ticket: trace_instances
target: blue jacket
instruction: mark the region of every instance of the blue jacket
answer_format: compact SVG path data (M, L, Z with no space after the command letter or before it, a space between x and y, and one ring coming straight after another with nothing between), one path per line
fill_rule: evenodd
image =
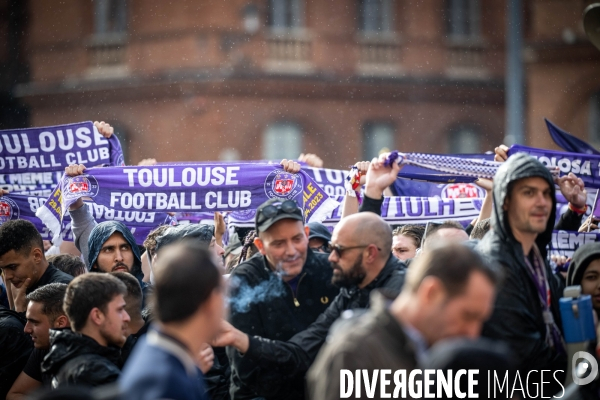
M185 400L208 400L205 390L202 374L185 348L180 342L152 328L149 333L140 339L130 357L126 363L119 379L119 385L123 398L130 400L147 400L162 399Z

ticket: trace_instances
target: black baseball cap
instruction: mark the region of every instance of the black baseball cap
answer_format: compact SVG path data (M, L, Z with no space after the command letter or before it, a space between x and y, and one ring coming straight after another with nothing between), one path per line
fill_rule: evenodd
M284 200L275 198L267 201L258 207L255 218L255 224L258 231L263 232L276 222L285 219L290 219L304 222L303 221L303 213L301 209L294 200Z

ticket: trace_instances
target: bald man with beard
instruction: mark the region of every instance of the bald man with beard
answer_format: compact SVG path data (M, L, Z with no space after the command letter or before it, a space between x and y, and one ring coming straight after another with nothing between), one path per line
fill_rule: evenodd
M256 336L250 337L224 321L221 333L212 345L219 346L231 346L246 358L253 360L260 368L275 369L283 376L304 376L324 343L331 326L346 310L370 308L370 293L375 289L385 290L392 296L398 295L404 282L405 265L391 254L392 234L390 227L382 218L372 212L364 212L343 218L333 231L329 260L333 269L332 282L341 287L340 293L326 310L306 329L298 333L287 341L271 340Z

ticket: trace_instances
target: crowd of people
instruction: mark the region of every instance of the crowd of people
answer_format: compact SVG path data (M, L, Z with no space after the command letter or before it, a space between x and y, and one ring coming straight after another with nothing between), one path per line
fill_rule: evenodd
M581 285L582 293L591 295L594 312L600 312L600 242L580 246L566 270L549 257L547 247L554 229L578 231L585 223L587 192L581 179L571 174L556 179L538 160L521 153L508 157L505 145L496 148L496 160L503 163L492 181L481 179L476 183L486 191L479 217L466 228L454 220L436 224L391 226L380 216L385 191L397 179L400 165L384 163L386 155L356 165L363 174L364 193L360 205L356 196L345 196L343 217L332 231L318 222L304 223L303 207L292 200L272 199L257 207L254 228L237 230L223 246L225 227L221 213L215 213L214 224L159 225L139 247L132 233L121 221L96 222L87 204L80 199L69 208L75 244L57 255L46 255L47 244L31 222L18 219L0 224L0 268L3 280L0 310L0 397L11 400L28 398L167 399L337 399L346 388L341 370L356 371L356 379L375 370L478 369L480 373L479 399L489 397L487 371L521 377L521 386L504 393L502 398L537 398L568 393L568 356L558 303L566 286ZM576 390L580 398L599 398L599 386L595 381ZM570 204L556 224L556 187ZM300 163L283 159L281 168L292 174L300 172ZM527 379L532 371L551 371L553 379ZM85 165L72 165L64 172L71 177L83 174ZM383 379L375 384L374 398L386 397ZM367 398L367 393L356 391L353 398ZM590 353L596 355L595 343L590 344Z

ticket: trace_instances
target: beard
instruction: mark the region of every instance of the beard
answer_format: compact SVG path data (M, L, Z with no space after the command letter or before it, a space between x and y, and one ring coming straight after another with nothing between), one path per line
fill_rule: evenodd
M126 336L126 329L121 329L119 334L113 331L109 332L102 328L99 333L103 336L107 343L109 345L117 347L122 348L125 343L127 338Z
M334 270L334 274L332 277L332 283L339 287L348 288L359 285L364 279L366 275L366 271L364 269L362 265L363 258L362 253L359 257L348 271L344 271L337 263L332 263L332 267Z

